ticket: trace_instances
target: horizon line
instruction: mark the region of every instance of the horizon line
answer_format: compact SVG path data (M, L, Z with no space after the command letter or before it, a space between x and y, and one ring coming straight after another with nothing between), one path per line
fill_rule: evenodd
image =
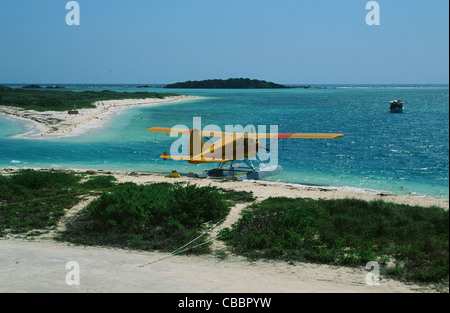
M51 86L62 85L86 85L91 86L98 85L102 86L115 85L135 85L139 86L152 85L168 85L173 83L117 83L109 82L99 83L87 82L79 83L46 82L24 82L20 83L16 82L0 82L0 85L19 85L17 86L26 85L42 85L46 86L53 85ZM296 85L300 86L325 85L347 85L345 86L356 85L360 86L363 85L367 86L384 85L401 85L405 86L420 85L433 85L431 86L440 85L444 85L448 86L450 85L449 81L445 83L277 83L283 85Z

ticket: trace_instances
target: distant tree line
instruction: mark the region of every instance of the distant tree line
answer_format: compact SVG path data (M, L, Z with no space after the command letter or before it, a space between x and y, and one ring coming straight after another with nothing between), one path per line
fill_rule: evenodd
M245 78L231 78L226 80L216 79L205 80L199 81L192 81L180 82L172 84L165 86L165 88L190 89L272 89L276 88L281 89L289 88L289 87L271 82L260 80Z
M65 90L49 90L34 88L11 88L0 85L0 106L5 106L18 107L23 109L41 111L64 111L72 109L76 106L78 109L87 108L95 108L93 103L99 101L129 99L136 99L157 98L161 99L172 96L179 96L178 94L166 93L144 92L117 92L108 90L98 91L87 91L77 92Z

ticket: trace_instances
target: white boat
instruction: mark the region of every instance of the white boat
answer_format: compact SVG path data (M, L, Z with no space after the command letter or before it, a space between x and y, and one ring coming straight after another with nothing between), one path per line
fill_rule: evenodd
M390 104L390 112L393 113L402 113L404 108L402 100L392 100Z

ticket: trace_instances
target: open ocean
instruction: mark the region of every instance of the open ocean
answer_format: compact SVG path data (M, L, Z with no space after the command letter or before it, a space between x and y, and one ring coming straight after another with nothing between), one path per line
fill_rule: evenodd
M266 125L268 130L270 125L278 125L279 132L322 132L343 133L345 137L334 140L287 140L279 142L279 164L285 168L283 172L266 180L312 185L331 186L354 189L367 189L403 194L424 195L449 199L449 86L329 86L323 89L252 90L196 90L138 89L133 86L116 86L109 88L94 86L88 90L97 90L173 92L182 94L206 97L200 100L143 108L131 108L113 117L103 126L76 137L42 140L14 139L10 137L23 132L30 127L29 123L0 116L0 168L30 168L85 169L148 172L168 172L175 169L181 172L196 172L215 167L212 165L190 165L184 162L164 161L158 157L165 151L170 151L170 146L174 139L162 134L149 134L146 129L154 126L171 127L180 124L192 127L193 117L202 117L202 127L213 123L225 130L225 125ZM389 102L395 99L404 100L406 111L402 114L390 114ZM85 90L86 86L77 86L74 90Z

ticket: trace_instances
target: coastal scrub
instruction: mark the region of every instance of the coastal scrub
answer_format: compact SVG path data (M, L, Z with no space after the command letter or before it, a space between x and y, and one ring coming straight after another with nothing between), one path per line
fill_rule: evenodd
M441 208L433 207L428 208L375 201L368 202L354 199L328 200L270 198L260 203L255 203L245 210L242 217L231 229L227 228L221 232L222 239L226 241L233 252L254 259L264 258L291 261L302 261L351 266L365 266L366 262L375 261L382 265L383 274L400 279L428 282L438 282L449 279L449 212Z
M117 92L108 90L98 91L79 91L55 90L33 89L10 88L0 85L0 106L4 106L21 108L27 110L33 110L41 112L50 111L65 111L72 110L76 107L77 109L90 108L95 108L94 103L100 101L129 99L151 99L149 98L163 99L167 97L179 96L178 94L168 93L144 92Z
M23 234L32 236L47 231L49 227L54 227L65 214L67 210L71 208L79 202L79 196L104 188L109 188L115 185L115 178L111 176L99 176L88 179L82 183L82 176L63 172L43 172L31 170L23 170L7 176L0 174L0 237L10 234Z
M149 250L173 251L203 234L206 230L207 225L216 224L226 217L232 204L218 188L212 187L199 187L195 185L191 185L164 183L157 183L149 185L137 185L133 183L126 183L118 186L118 188L103 194L100 198L92 202L73 223L69 224L66 230L59 239L79 244L90 245L101 245L133 248ZM203 236L195 244L205 244L189 253L208 253L209 249L206 243L207 236Z

